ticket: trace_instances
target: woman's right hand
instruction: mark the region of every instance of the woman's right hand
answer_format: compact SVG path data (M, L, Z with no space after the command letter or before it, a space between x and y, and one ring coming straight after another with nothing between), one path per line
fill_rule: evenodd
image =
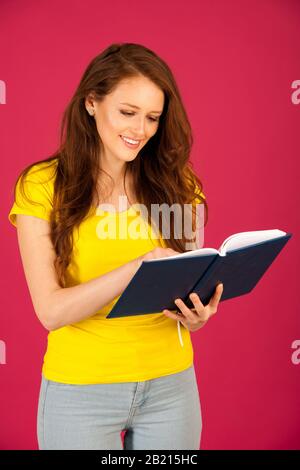
M137 258L136 260L138 264L138 267L140 267L143 261L168 257L180 254L181 253L170 248L168 248L156 247L156 248Z

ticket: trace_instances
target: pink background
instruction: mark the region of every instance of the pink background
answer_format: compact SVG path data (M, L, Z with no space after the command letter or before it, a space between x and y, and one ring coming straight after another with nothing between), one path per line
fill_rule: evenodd
M97 0L41 2L37 1L2 0L0 6L0 79L6 82L6 104L0 104L2 201L1 212L2 254L0 339L6 343L6 364L0 364L0 449L37 449L36 414L43 356L45 352L47 332L35 316L18 251L16 230L8 221L7 216L13 202L12 188L18 173L30 163L48 156L57 148L60 118L88 62L112 42L137 42L153 49L167 61L175 75L192 125L195 141L191 157L198 175L202 179L209 208L209 222L206 228L204 246L218 247L226 237L235 232L277 228L294 234L292 238L252 293L220 304L217 314L203 329L191 334L195 352L195 364L203 416L202 449L300 449L300 353L293 351L292 342L300 340L299 277L299 151L300 97L292 102L292 82L300 78L300 2L290 0L270 0L232 1L214 0L181 2L172 0L144 2L134 0L129 3L118 0L105 2Z

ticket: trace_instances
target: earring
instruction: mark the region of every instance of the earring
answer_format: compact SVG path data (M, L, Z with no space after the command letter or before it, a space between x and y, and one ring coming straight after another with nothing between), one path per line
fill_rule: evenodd
M91 116L95 115L94 114L94 111L91 109L88 110L88 111Z

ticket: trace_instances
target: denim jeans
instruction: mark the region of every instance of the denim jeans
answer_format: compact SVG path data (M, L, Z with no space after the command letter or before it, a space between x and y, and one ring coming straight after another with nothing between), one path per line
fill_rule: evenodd
M66 384L49 380L42 375L38 406L37 421L38 444L40 450L99 449L114 450L181 449L190 450L199 449L202 429L202 416L196 376L193 365L183 371L169 375L145 381L91 384L84 385ZM121 432L126 430L123 448Z

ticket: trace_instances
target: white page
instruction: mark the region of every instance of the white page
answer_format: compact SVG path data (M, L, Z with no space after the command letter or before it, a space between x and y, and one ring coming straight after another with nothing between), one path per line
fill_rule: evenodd
M265 230L242 232L236 233L226 238L218 250L214 248L204 248L193 250L168 257L160 258L149 260L143 262L152 262L173 259L191 257L199 255L206 256L204 255L218 254L221 256L225 256L226 252L237 249L270 239L274 239L286 235L286 232L282 231L278 229L273 229L269 230Z
M203 255L219 254L218 250L213 248L202 248L200 249L192 250L187 252L178 254L179 255L174 255L167 257L154 259L150 260L146 260L145 262L152 262L165 260L172 259L181 258L192 257L198 255Z
M227 252L264 241L277 238L286 235L286 232L282 231L278 229L272 229L270 230L264 230L244 232L237 233L232 235L226 239L225 239L219 249L221 257Z

